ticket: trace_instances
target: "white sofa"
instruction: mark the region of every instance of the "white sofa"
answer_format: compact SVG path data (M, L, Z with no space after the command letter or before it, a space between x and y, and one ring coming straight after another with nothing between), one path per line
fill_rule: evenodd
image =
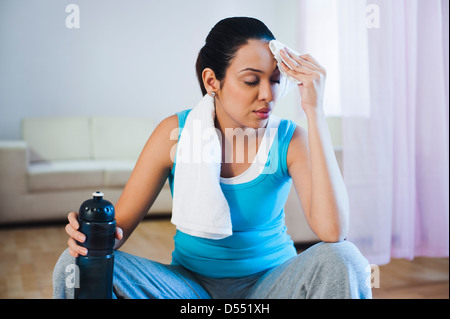
M157 124L151 119L146 118L102 117L74 117L66 118L56 117L54 118L27 118L22 121L22 140L14 141L0 141L0 225L19 223L27 223L65 220L68 212L72 210L77 211L83 201L90 198L94 191L101 190L114 205L118 199L140 153L143 146ZM307 242L316 241L317 237L310 231L303 214L293 186L285 207L288 230L295 242ZM172 196L167 182L148 214L164 214L170 217L172 206ZM334 118L329 118L329 124L336 147L337 162L342 163L342 153L340 149L340 122Z
M155 126L154 120L143 118L79 117L69 118L27 118L22 121L22 141L0 141L0 224L63 220L70 210L77 210L83 201L90 198L93 191L100 190L105 193L105 198L115 203L119 197L125 184L144 145ZM149 213L171 213L171 197L170 190L166 184Z

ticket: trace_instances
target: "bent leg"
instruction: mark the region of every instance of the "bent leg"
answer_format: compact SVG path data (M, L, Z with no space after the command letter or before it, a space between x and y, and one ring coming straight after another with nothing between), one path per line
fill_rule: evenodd
M53 273L53 299L74 299L74 288L76 279L74 275L75 275L75 258L70 255L67 248L61 255L58 260L54 268Z
M140 257L135 256L121 251L116 251L114 271L114 294L119 298L148 299L209 299L210 297L203 287L199 284L189 271L180 266L170 265L163 264Z
M320 243L315 245L283 264L271 270L262 277L249 292L247 298L293 298L297 299L306 298L371 298L371 289L367 279L370 274L370 268L367 261L352 243L345 241L336 243Z
M130 298L137 299L150 298L154 299L175 298L209 298L208 294L201 285L197 283L189 271L179 266L166 265L139 257L120 251L115 251L113 286L114 298ZM70 256L67 248L62 254L55 266L53 274L53 298L58 299L74 299L74 294L75 279L74 274L75 257Z

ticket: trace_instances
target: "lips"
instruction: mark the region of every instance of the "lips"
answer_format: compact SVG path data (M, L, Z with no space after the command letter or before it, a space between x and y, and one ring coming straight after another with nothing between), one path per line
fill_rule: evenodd
M267 119L269 117L271 110L270 108L263 108L253 111L259 118L263 119Z

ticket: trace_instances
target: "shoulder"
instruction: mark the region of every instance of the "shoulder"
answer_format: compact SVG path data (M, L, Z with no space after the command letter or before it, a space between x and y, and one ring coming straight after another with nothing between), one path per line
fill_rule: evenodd
M186 119L191 109L187 109L182 111L181 111L174 114L164 119L159 123L154 132L156 135L171 136L175 134L175 132L178 132L179 128L183 127Z
M166 150L170 151L173 145L178 142L179 120L177 113L163 119L156 127L151 134L147 142L145 149L149 149L153 150L158 149L160 153L165 153Z
M174 133L177 131L178 125L178 118L176 114L174 114L162 120L156 127L152 133L149 139L149 141L155 141L166 142L167 144L167 140L173 140ZM175 143L176 143L178 138L176 137Z
M191 109L187 109L172 115L165 118L160 122L152 133L146 145L153 146L151 147L146 147L146 149L158 149L160 154L166 158L166 154L168 154L172 162L181 131L184 125L186 119Z
M305 140L307 143L307 131L302 127L295 123L294 121L286 119L282 119L276 118L279 122L277 129L278 141L278 149L282 172L284 174L290 175L290 170L292 162L296 162L303 157L304 159L305 147Z
M158 125L155 130L156 134L162 134L166 136L168 135L166 134L173 135L174 135L176 130L178 132L179 129L183 127L188 114L189 114L190 110L191 109L187 109L172 115L162 120Z
M287 155L287 161L288 169L292 164L300 162L308 162L309 160L308 132L305 128L299 125L294 123L294 125L292 136L290 140Z
M307 130L302 127L291 120L285 119L279 119L279 123L277 131L279 138L278 136L279 141L286 145L286 147L290 147L291 144L295 144L299 142L303 138L307 136Z
M155 129L155 131L159 132L165 132L170 131L177 128L179 126L178 122L178 118L177 114L174 114L170 116L165 118L159 123Z
M305 139L307 139L307 135L308 135L307 129L293 122L292 122L294 126L294 129L292 137L291 142L294 141L294 143L299 142Z

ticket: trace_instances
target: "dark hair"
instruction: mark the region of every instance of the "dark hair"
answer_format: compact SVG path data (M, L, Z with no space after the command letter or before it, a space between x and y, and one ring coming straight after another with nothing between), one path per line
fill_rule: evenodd
M207 94L202 77L202 73L205 68L211 68L214 72L216 77L220 82L224 79L226 71L231 61L240 47L252 39L271 41L276 38L264 23L254 18L246 17L234 17L220 20L211 30L206 39L205 44L199 53L196 63L196 70L198 79L203 95Z

